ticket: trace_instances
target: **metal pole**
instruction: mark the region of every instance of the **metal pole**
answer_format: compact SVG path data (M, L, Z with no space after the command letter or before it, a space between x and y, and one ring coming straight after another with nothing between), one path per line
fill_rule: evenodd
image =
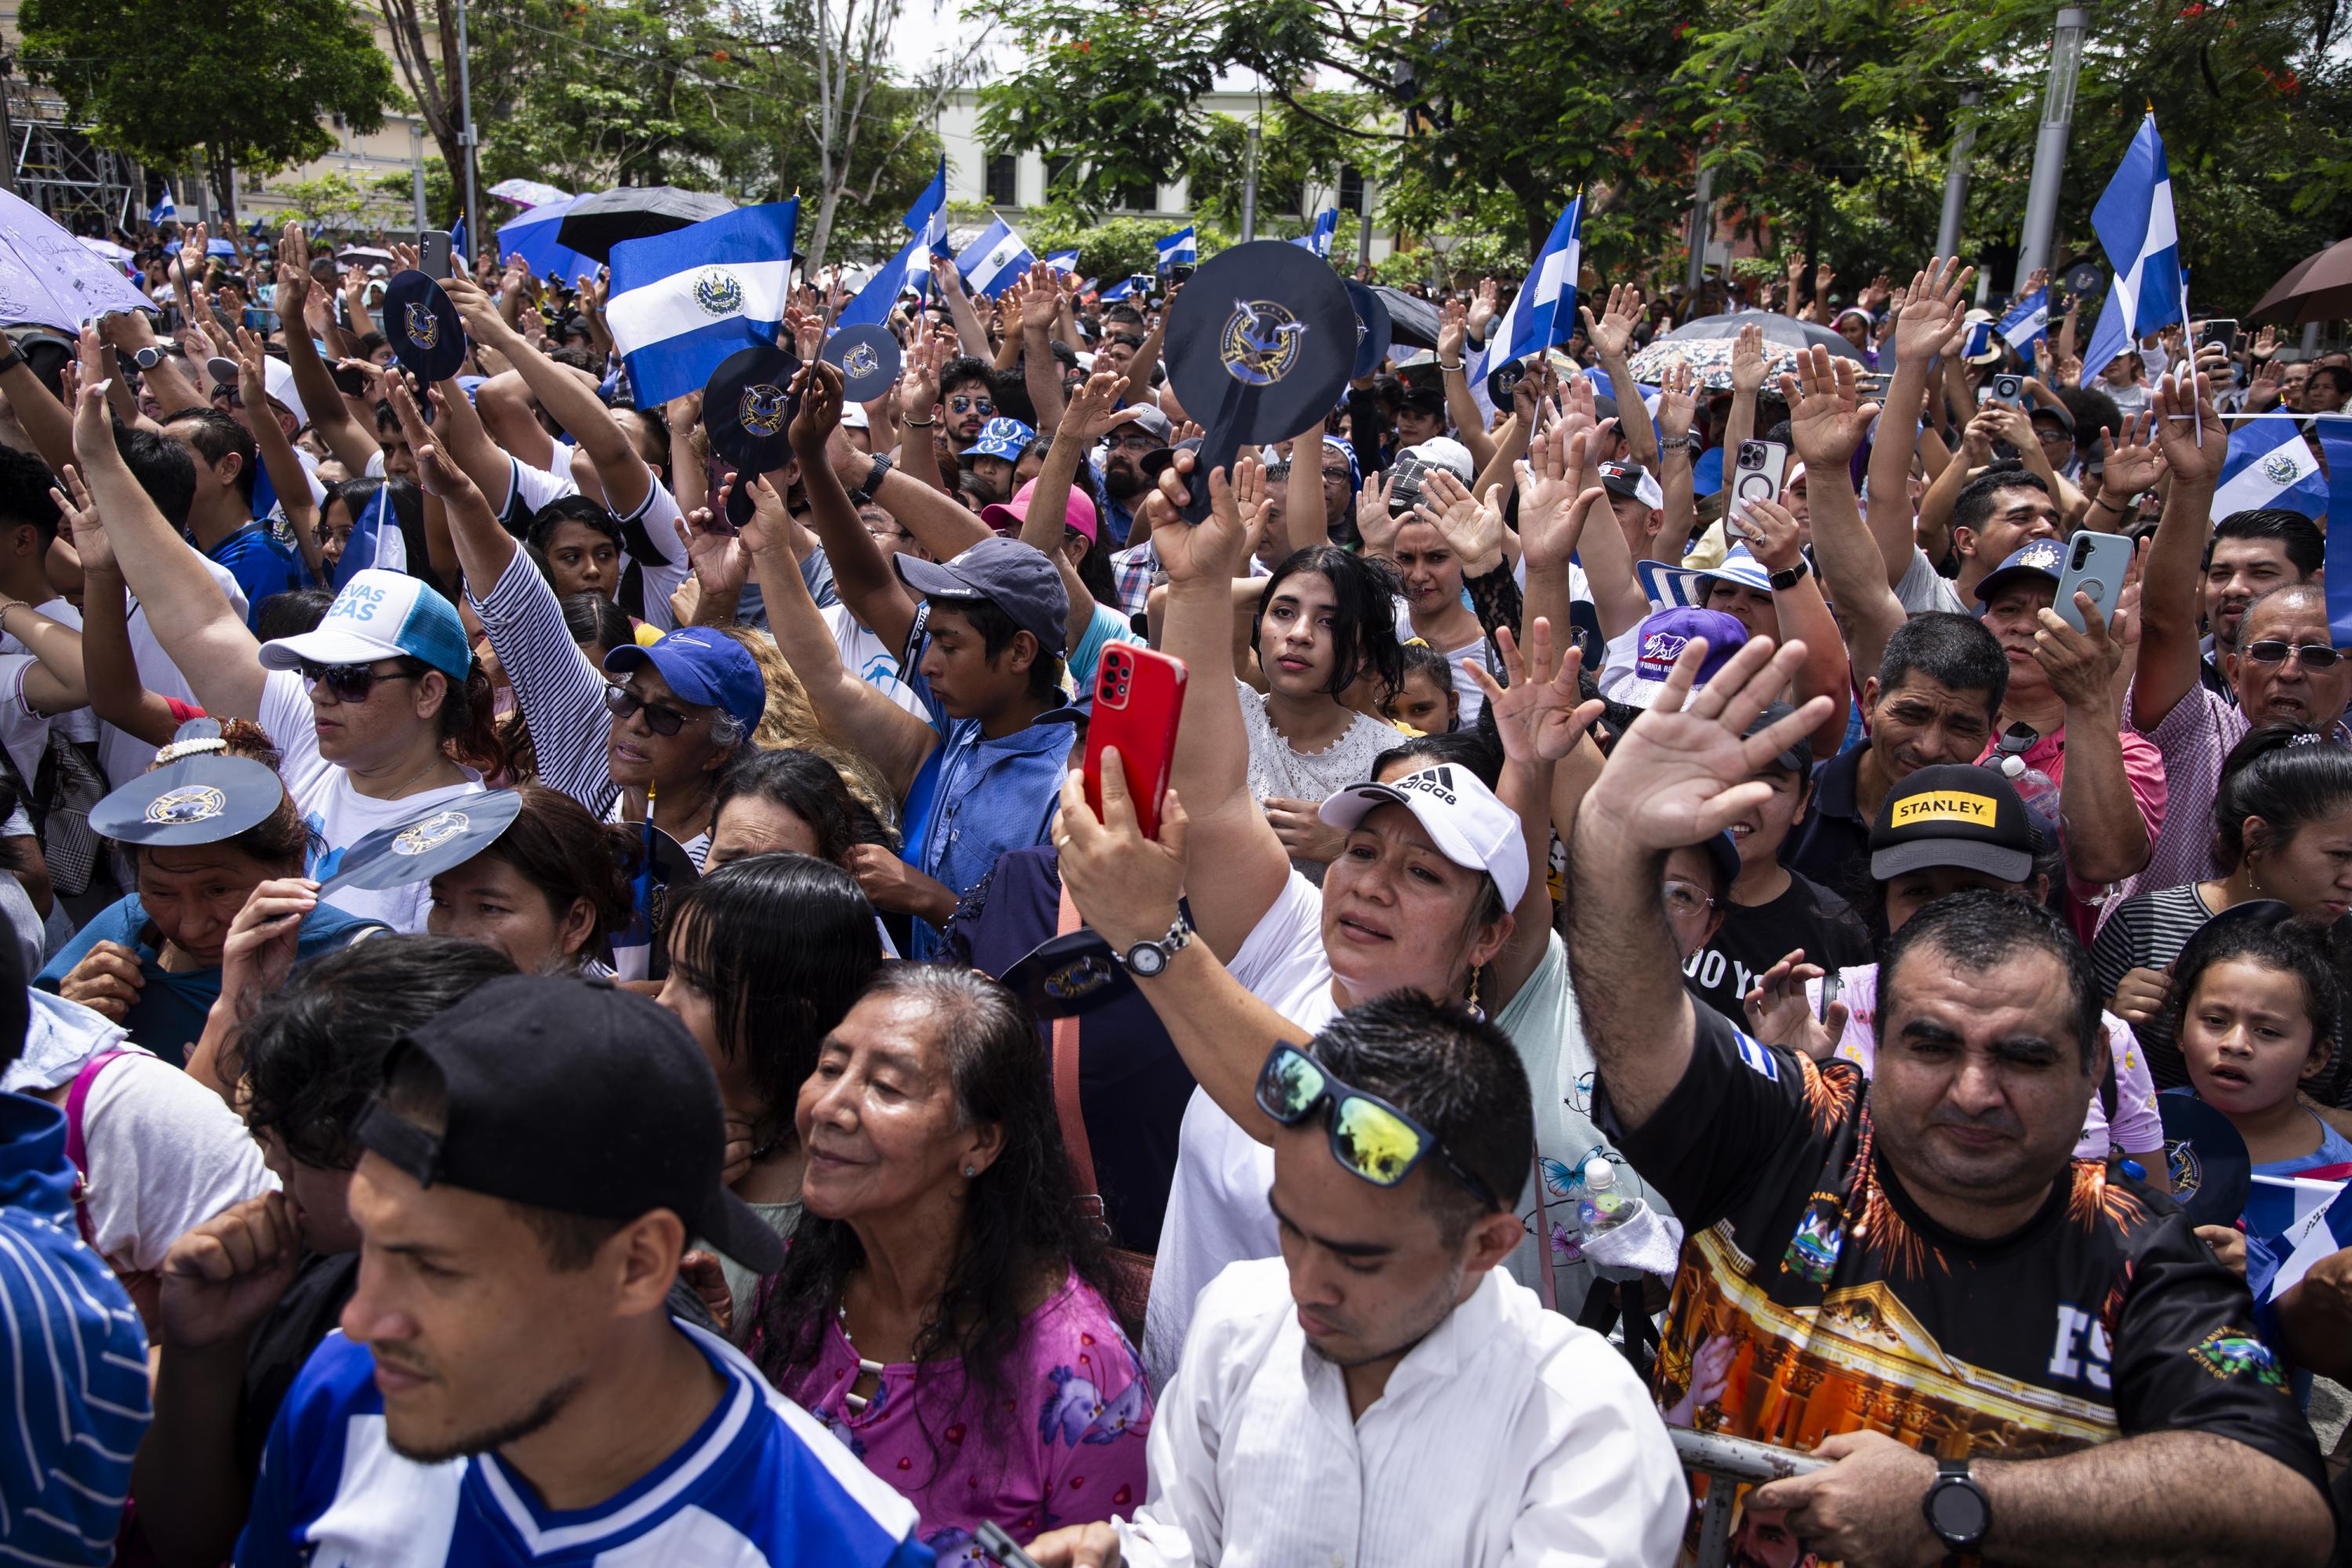
M1370 260L1370 253L1372 240L1371 217L1373 207L1373 188L1370 177L1367 174L1360 177L1360 224L1358 247L1358 265L1360 268L1369 267Z
M17 153L13 124L9 112L9 87L15 78L13 57L0 56L0 189L15 195L17 191L16 177Z
M2300 351L2305 359L2315 359L2319 350L2321 323L2315 321L2305 323L2300 341Z
M1977 107L1981 103L1984 89L1979 84L1965 87L1960 95L1961 114L1955 122L1945 184L1942 211L1933 256L1949 258L1957 254L1967 196L1971 150L1978 132Z
M2029 275L2049 263L2084 36L2090 20L2087 8L2069 5L2057 12L2013 291L2023 293Z
M481 242L477 170L477 136L470 101L470 77L467 51L466 0L457 0L457 52L459 81L460 139L464 155L465 213L468 247L478 247Z
M1246 133L1244 178L1241 224L1241 242L1247 243L1255 240L1257 185L1260 138L1259 127L1253 122Z
M424 140L423 126L421 121L412 120L409 124L412 147L413 199L415 226L421 235L429 226L425 170Z
M1703 165L1698 172L1695 198L1687 224L1688 257L1685 274L1685 291L1695 300L1704 282L1706 251L1712 234L1712 206L1715 170Z

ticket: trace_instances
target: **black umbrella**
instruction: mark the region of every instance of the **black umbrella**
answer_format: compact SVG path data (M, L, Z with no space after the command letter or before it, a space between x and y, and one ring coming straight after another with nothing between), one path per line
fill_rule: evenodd
M556 243L602 262L609 262L612 247L625 241L669 232L736 210L735 204L720 195L665 186L620 187L581 198L562 215Z
M1389 310L1392 346L1436 349L1440 321L1436 304L1393 287L1371 284L1371 290Z

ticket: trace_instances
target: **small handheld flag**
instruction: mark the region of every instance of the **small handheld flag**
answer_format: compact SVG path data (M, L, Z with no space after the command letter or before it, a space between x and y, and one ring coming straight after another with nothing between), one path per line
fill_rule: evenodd
M956 256L956 264L969 289L990 299L995 299L1034 263L1035 258L1019 235L1000 216L971 245Z
M1198 255L1196 230L1193 225L1188 225L1155 242L1158 257L1158 269L1164 274L1173 266L1196 266Z

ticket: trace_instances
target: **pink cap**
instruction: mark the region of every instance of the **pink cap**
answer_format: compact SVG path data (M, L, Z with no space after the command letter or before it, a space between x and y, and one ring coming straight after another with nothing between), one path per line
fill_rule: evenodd
M992 530L1000 533L1017 535L1024 524L1037 481L1033 479L1017 492L1010 504L992 504L982 510L981 519ZM1096 508L1082 488L1073 483L1069 489L1065 516L1066 524L1093 542L1098 538L1098 524Z

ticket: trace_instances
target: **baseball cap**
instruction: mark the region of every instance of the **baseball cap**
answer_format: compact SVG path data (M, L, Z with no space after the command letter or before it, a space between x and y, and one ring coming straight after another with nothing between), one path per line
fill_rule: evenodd
M1443 389L1423 386L1407 386L1398 398L1399 407L1409 407L1444 418L1447 412L1446 398Z
M870 429L870 422L864 405L856 403L845 403L843 407L840 423L844 428Z
M1398 457L1398 467L1409 461L1418 461L1423 469L1435 468L1446 469L1466 485L1473 481L1475 472L1471 454L1466 447L1457 440L1443 436L1435 437L1403 450Z
M967 462L976 458L993 458L1016 462L1034 437L1034 429L1018 419L999 416L987 420L973 445L959 456L959 462Z
M1637 462L1614 460L1601 464L1601 472L1604 489L1611 495L1638 500L1643 506L1655 510L1664 510L1664 502L1662 488L1646 468Z
M310 424L305 406L296 388L293 372L285 361L264 355L262 365L266 394L294 414L299 425ZM215 384L236 387L239 379L239 366L236 360L223 356L213 356L205 361L206 372Z
M1654 607L1698 606L1706 600L1707 580L1722 581L1769 594L1771 574L1744 544L1735 544L1717 566L1701 570L1687 569L1652 560L1636 562L1636 574Z
M650 646L625 645L609 652L603 666L606 674L622 679L650 664L682 701L719 708L750 730L756 728L765 711L767 692L759 667L750 651L720 631L701 627L688 627L667 633Z
M1421 824L1441 854L1454 864L1492 876L1507 907L1515 908L1527 889L1528 850L1521 819L1465 768L1442 764L1410 773L1386 784L1366 782L1327 797L1318 815L1325 824L1352 831L1370 812L1387 803L1404 805Z
M1197 454L1202 446L1202 437L1193 437L1171 446L1159 447L1143 455L1139 460L1138 467L1146 478L1156 481L1160 474L1173 463L1177 453L1188 451Z
M1881 881L1923 868L1954 867L1975 870L2011 882L2025 882L2032 873L2037 837L2026 808L2010 782L1994 770L1971 764L1936 764L1916 769L1890 790L1872 825L1869 839L1872 878Z
M1045 651L1058 658L1066 651L1068 597L1057 571L1043 553L1019 541L999 535L978 542L944 563L929 562L907 553L893 554L891 563L904 584L920 596L952 601L989 601L1010 617L1017 627L1032 632Z
M1166 414L1156 406L1147 404L1138 405L1130 411L1131 416L1128 422L1145 432L1162 444L1168 443L1173 434L1173 426Z
M1708 649L1693 687L1703 686L1747 640L1746 629L1737 619L1722 612L1683 606L1660 610L1644 619L1635 632L1635 662L1631 675L1615 674L1602 694L1613 701L1646 710L1663 691L1673 666L1691 639L1706 637Z
M2037 402L2028 411L2030 418L2048 417L2056 420L2070 435L2075 428L2075 422L2072 412L2063 404L2045 404Z
M982 509L982 521L997 532L1016 534L1026 520L1037 480L1032 480L1022 487L1009 504L992 504ZM1096 508L1083 489L1074 484L1069 488L1065 513L1066 524L1092 541L1098 537L1098 522Z
M457 612L450 601L415 576L375 567L358 571L338 593L319 626L311 631L262 644L257 656L265 669L289 670L306 663L323 665L363 665L392 658L414 658L462 683L472 669L472 651Z
M1810 778L1813 762L1812 747L1809 737L1801 735L1775 755L1770 764L1795 774L1801 783ZM1768 705L1742 732L1747 736L1753 736L1793 713L1793 708L1786 701L1776 700Z
M2028 574L2046 580L2054 586L2061 578L2064 550L2063 542L2054 538L2035 539L2018 548L1978 584L1974 594L1980 603L1989 604L1995 594L2019 574Z
M557 1212L625 1222L655 1209L668 1209L719 1252L761 1274L781 1269L785 1251L774 1231L721 1184L726 1127L718 1081L701 1049L675 1015L648 998L617 988L611 980L513 975L492 980L398 1040L387 1060L387 1077L413 1055L424 1057L437 1073L446 1100L445 1126L437 1133L395 1112L380 1095L361 1116L356 1141L429 1187L436 1183Z

